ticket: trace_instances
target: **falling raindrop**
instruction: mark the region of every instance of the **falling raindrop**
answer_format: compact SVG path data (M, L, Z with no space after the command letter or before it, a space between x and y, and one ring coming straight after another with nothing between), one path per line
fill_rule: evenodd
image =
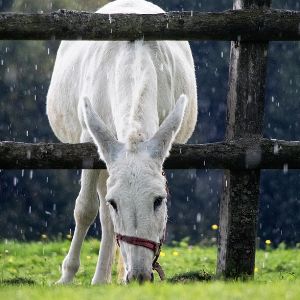
M198 213L196 217L196 222L199 223L201 222L202 217L200 213Z
M286 174L288 173L288 164L286 164L288 163L284 164L283 169L283 173Z
M13 185L16 186L18 182L18 178L16 177L14 177L13 180Z

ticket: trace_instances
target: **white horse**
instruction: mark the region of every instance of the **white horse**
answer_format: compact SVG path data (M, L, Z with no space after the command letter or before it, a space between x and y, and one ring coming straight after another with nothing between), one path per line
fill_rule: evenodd
M70 249L62 264L62 275L58 283L71 283L79 267L81 247L89 227L94 221L100 205L100 218L102 230L102 239L98 261L92 284L105 283L111 281L111 271L117 234L126 273L124 280L129 282L135 279L139 281L153 280L152 266L157 244L163 239L167 218L166 182L162 169L163 163L168 154L173 142L185 143L194 131L197 115L197 98L194 63L188 42L166 41L122 41L118 42L106 41L86 41L62 42L59 49L47 98L47 113L53 131L63 143L94 142L97 146L101 159L105 161L108 170L83 170L81 177L81 189L76 201L74 213L76 225ZM116 13L163 13L164 11L152 3L142 0L116 0L102 7L97 13L111 14Z

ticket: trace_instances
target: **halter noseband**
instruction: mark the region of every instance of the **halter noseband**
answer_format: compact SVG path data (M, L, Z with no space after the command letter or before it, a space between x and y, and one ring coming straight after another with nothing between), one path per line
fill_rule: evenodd
M152 264L152 269L156 271L158 274L161 280L165 280L165 275L163 270L161 266L158 261L159 256L161 251L161 248L163 243L163 239L158 243L153 241L137 237L127 236L119 234L116 234L116 240L119 247L120 247L120 241L126 242L126 243L146 248L150 250L154 253L154 258Z

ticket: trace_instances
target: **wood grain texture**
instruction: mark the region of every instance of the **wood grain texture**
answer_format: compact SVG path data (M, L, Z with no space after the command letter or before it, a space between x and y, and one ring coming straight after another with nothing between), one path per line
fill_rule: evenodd
M238 278L253 277L255 264L256 238L259 201L260 175L260 170L238 170L228 169L224 171L223 186L223 194L220 205L220 232L218 254L217 273L221 276L227 278ZM226 141L234 140L242 138L256 139L261 139L263 130L265 88L268 46L268 42L251 42L240 41L231 43L231 48L229 78L229 89L227 103L227 120ZM270 5L270 0L234 0L234 9L254 8L261 7L261 12L263 7ZM250 11L260 14L254 9Z
M261 169L300 169L300 142L292 142L276 140L260 139L239 139L234 141L195 145L174 145L171 151L170 157L165 161L165 169L187 169L191 168L204 169L256 170ZM74 144L31 144L11 142L0 142L0 169L83 169L101 169L105 168L105 164L99 159L96 147L92 143Z
M245 1L244 10L232 10L216 13L206 12L171 12L160 14L139 15L135 14L114 14L110 15L63 10L51 13L22 14L18 13L0 13L0 39L17 40L43 40L47 39L70 40L134 40L138 39L153 40L218 40L257 41L280 40L300 40L299 26L300 22L300 11L294 11L267 9L265 4L264 9L259 9L257 5L250 5L253 1ZM258 4L266 1L257 0Z

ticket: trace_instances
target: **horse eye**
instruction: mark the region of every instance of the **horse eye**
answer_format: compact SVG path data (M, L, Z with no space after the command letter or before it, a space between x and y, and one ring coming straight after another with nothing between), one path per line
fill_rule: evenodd
M108 200L107 202L111 205L116 212L118 211L116 202L112 199L113 200Z
M160 207L162 203L164 198L160 196L158 197L156 197L154 201L154 210L156 210Z

